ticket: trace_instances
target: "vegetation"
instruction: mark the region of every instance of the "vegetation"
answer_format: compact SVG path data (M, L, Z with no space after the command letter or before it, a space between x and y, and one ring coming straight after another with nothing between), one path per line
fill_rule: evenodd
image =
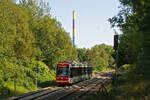
M150 66L150 59L149 61L150 55L150 49L149 51L150 43L150 33L149 35L150 30L149 25L150 27L150 10L149 12L150 5L150 1L146 0L119 0L121 5L119 8L121 9L118 15L114 16L114 17L109 19L110 22L112 26L112 28L117 27L121 30L123 34L120 35L119 41L119 45L117 51L115 52L115 56L118 69L117 70L117 76L115 75L114 74L113 79L111 87L107 87L109 95L99 94L92 96L92 100L94 99L97 100L101 99L106 100L149 100L150 98L150 69L149 64Z
M69 61L78 61L91 63L94 68L95 72L101 71L107 68L113 64L113 59L111 55L113 51L112 47L103 44L101 45L97 45L90 49L78 49L73 47L71 41L69 34L63 28L60 23L56 19L51 17L50 11L49 4L38 0L18 0L20 1L17 5L14 1L16 0L0 0L0 58L0 98L2 99L22 93L34 90L51 85L55 83L55 69L56 63L61 62L66 60ZM36 75L37 77L38 88L36 88L35 81Z
M117 16L115 16L109 20L113 28L114 27L119 27L123 34L120 35L120 37L119 41L120 41L118 49L116 52L116 61L119 68L117 72L119 73L117 73L119 77L115 80L114 89L119 92L119 94L115 94L117 100L149 100L150 96L150 69L149 64L150 66L150 59L149 61L150 55L150 49L149 51L150 43L150 33L149 35L150 30L149 26L150 18L149 12L150 5L150 1L146 0L119 0L121 4L121 9Z
M90 49L84 49L86 48L80 49L78 49L78 53L79 61L82 62L87 62L92 65L93 69L94 74L95 73L99 73L98 72L107 70L113 67L114 61L113 56L112 58L113 51L114 53L112 46L108 46L104 44L100 44L102 45L96 45Z

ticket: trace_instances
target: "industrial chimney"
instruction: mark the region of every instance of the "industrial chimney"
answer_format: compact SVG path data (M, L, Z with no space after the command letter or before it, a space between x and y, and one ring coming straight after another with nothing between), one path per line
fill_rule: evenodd
M73 37L72 41L73 45L74 48L75 46L75 11L73 9L73 36L71 37Z

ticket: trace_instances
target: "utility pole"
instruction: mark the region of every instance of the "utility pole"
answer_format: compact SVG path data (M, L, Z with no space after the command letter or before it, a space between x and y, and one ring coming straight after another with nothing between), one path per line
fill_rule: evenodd
M116 86L117 73L117 67L118 69L117 62L117 56L116 58L117 54L118 42L119 37L118 33L114 30L115 33L114 38L114 46L113 47L115 51L115 56L114 54L115 60L115 79L114 83Z
M15 72L14 81L14 94L16 97L16 82L17 74Z
M36 68L34 69L35 73L35 81L36 89L38 87L37 84L37 75L38 69Z

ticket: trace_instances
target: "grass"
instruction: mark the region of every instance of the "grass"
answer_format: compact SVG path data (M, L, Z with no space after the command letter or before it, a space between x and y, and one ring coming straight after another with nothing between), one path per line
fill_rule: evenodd
M0 90L1 93L0 98L5 100L5 99L10 97L13 96L17 95L31 91L31 90L28 89L22 86L16 86L16 91L15 93L14 84L12 83L3 83L3 87L1 87L1 92Z
M38 87L37 89L34 83L32 82L35 82L31 79L30 81L26 82L25 86L21 85L18 85L20 81L17 81L16 88L16 92L14 87L14 83L13 81L9 82L4 82L1 84L0 85L0 100L7 100L5 99L13 96L16 96L21 94L33 91L43 88L54 85L56 84L55 71L50 71L49 75L50 77L45 78L49 80L45 81L46 80L42 81L38 81Z
M88 98L88 100L150 100L150 78L146 78L148 77L145 75L137 74L132 71L132 70L122 74L121 76L120 72L116 78L115 74L112 79L112 84L108 86L107 87L108 95L106 95L100 92L96 94L92 94L86 98Z
M150 81L141 81L133 83L133 79L132 82L129 81L123 84L122 84L118 87L118 91L120 91L120 97L125 98L122 100L149 100L150 99ZM149 99L145 99L148 98L149 98Z
M104 68L100 70L94 69L93 70L93 74L96 74L107 71L112 70L112 68L104 67Z

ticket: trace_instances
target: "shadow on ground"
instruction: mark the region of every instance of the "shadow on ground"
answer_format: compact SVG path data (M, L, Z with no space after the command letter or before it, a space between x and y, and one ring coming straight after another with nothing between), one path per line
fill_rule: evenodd
M46 87L57 86L56 81L46 81L41 83L40 84L39 82L38 87L45 88Z

